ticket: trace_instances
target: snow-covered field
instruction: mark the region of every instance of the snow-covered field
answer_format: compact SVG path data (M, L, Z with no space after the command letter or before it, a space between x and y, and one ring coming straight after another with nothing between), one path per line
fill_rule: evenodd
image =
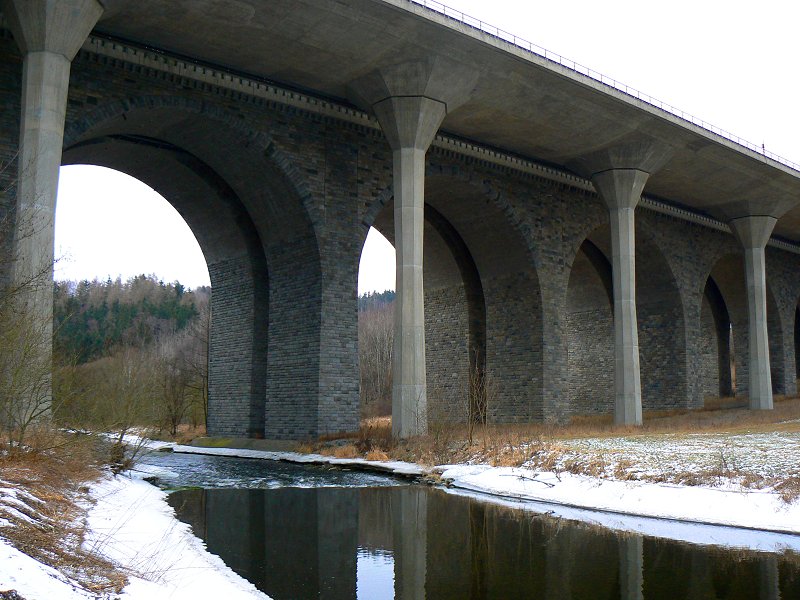
M615 465L628 462L633 470L644 475L666 474L678 472L717 472L721 475L739 473L758 475L766 479L800 475L800 432L769 432L765 433L729 434L709 433L596 438L560 440L559 444L565 449L564 459L576 458L589 453L607 458L612 473Z
M452 493L467 494L522 509L543 512L626 531L692 542L775 552L789 550L800 553L800 500L787 504L771 489L747 489L723 473L753 473L766 477L794 475L800 467L800 434L788 433L733 435L716 434L568 440L559 443L564 454L563 460L595 460L599 455L607 466L599 478L558 470L542 472L523 467L491 467L484 465L444 465L429 469L403 462L369 462L362 459L342 459L318 455L183 446L159 443L152 446L170 446L172 451L291 461L302 463L318 462L344 466L368 466L408 476L438 475ZM209 553L187 525L178 522L164 492L140 479L151 473L148 469L129 476L110 477L92 486L87 521L89 533L85 543L120 566L131 579L120 598L130 600L223 597L229 600L241 598L268 598ZM15 589L27 600L76 600L94 597L54 570L37 562L0 540L0 590ZM713 485L686 486L652 480L660 474L692 470L721 473ZM638 480L615 480L619 465L635 465L636 472L649 476Z

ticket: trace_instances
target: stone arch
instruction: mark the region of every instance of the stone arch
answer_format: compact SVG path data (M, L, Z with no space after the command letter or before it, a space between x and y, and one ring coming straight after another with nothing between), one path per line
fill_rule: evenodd
M713 278L709 275L704 288L701 307L701 334L700 343L701 353L700 374L703 399L728 397L734 395L733 356L731 319L721 291Z
M212 286L212 316L209 364L209 432L252 437L263 435L267 353L268 278L265 258L254 225L245 215L239 199L230 187L200 160L188 153L150 139L129 140L111 138L99 139L73 146L64 152L63 164L94 164L124 172L146 183L170 202L183 217L195 235L206 259ZM224 408L219 399L227 396L235 398L235 407L226 402ZM248 317L246 321L235 318L234 310ZM232 360L239 354L248 355L246 360ZM239 293L232 293L238 285Z
M591 234L581 245L574 258L567 286L566 317L567 345L567 370L569 401L570 414L591 414L614 413L614 338L613 285L611 265L607 257L592 240ZM608 235L607 227L594 231L594 238Z
M426 184L424 260L426 344L429 420L451 422L464 421L468 412L467 393L471 372L486 371L491 385L488 419L495 422L524 422L542 419L542 314L539 281L531 254L523 236L502 208L488 195L484 182L475 180L457 166L441 169L429 165ZM394 241L393 204L376 199L373 208L380 203L374 222L363 224L376 227L389 241Z
M159 95L109 103L67 124L65 162L89 162L128 172L161 192L187 220L206 254L212 281L212 341L210 365L209 431L215 434L278 438L308 438L330 430L356 429L358 421L356 397L339 407L339 420L321 416L320 369L321 270L316 228L309 210L312 197L290 160L267 134L251 129L213 104Z
M577 247L568 276L565 305L567 318L568 370L567 375L571 414L596 414L614 412L614 349L612 272L608 258L611 252L610 227L604 224L591 231ZM643 410L660 410L685 407L687 402L687 387L685 331L683 300L675 277L665 255L646 225L637 221L636 242L636 293L642 404Z
M636 260L637 304L643 410L665 410L689 407L689 392L687 364L686 326L683 296L668 258L668 252L657 242L658 238L650 225L640 219L636 224Z
M784 360L785 351L784 346L784 330L782 317L773 290L768 281L766 288L767 304L767 325L770 355L770 369L773 395L783 395L787 393L785 373L787 366Z
M800 302L798 302L794 312L794 337L793 339L795 351L795 379L798 379L798 375L800 375Z
M732 252L723 255L715 262L708 277L715 282L727 309L730 322L735 382L731 389L735 395L749 395L749 326L747 300L744 275L744 259L740 252ZM784 349L783 328L780 314L769 280L766 287L767 305L767 324L770 352L770 366L773 394L785 394L784 363L783 359Z

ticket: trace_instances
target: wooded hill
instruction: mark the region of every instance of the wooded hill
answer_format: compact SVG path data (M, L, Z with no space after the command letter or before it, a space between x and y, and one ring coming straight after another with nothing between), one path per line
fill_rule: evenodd
M177 333L185 329L199 314L200 307L208 302L211 288L203 287L189 291L180 282L165 283L154 276L139 275L124 282L120 279L102 281L54 282L54 354L59 364L84 364L111 354L124 347L144 347L152 344L164 336Z

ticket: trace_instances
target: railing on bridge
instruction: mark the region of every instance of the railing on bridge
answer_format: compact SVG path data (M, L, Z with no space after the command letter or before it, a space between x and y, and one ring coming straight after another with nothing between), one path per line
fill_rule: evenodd
M546 59L598 82L669 113L761 155L800 172L800 164L769 151L765 150L764 146L755 144L690 114L678 108L653 97L601 73L504 30L459 11L434 0L406 0L411 4L420 6L494 37L514 45L521 49Z

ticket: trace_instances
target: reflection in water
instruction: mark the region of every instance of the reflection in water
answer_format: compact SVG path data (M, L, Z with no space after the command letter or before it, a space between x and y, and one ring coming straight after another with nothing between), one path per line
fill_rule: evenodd
M264 490L187 490L171 494L170 501L214 553L276 600L320 599L488 600L517 598L647 600L685 598L784 600L800 597L800 569L796 557L730 551L614 532L492 505L417 485L386 488L288 488Z

